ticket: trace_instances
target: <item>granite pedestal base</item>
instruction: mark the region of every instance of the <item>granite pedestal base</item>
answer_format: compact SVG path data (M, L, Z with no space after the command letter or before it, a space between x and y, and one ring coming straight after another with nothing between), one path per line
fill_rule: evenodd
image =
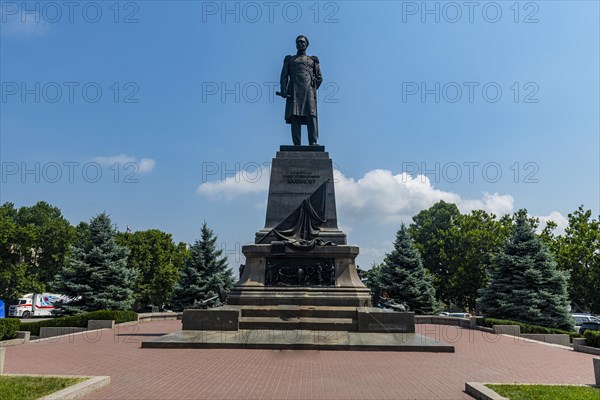
M280 247L270 244L257 244L244 246L242 250L246 258L245 268L241 277L229 295L228 304L233 305L292 305L338 307L350 306L357 307L371 307L371 298L370 291L361 281L356 270L355 259L359 252L358 247L341 245L337 246L315 246L311 251L304 251L296 250L287 246ZM274 260L284 264L286 260L310 263L320 261L330 263L334 268L332 280L329 284L305 286L283 286L275 283L268 285L266 265Z

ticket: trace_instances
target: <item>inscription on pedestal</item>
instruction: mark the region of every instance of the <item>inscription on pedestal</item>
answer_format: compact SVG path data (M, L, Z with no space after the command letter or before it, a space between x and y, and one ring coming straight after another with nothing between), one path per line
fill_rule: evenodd
M287 258L270 257L266 259L265 278L265 286L335 286L336 282L335 275L335 264L333 259L325 259Z
M310 171L299 170L297 171L291 171L287 174L283 174L283 179L289 184L305 184L314 185L321 177L321 175L317 175Z

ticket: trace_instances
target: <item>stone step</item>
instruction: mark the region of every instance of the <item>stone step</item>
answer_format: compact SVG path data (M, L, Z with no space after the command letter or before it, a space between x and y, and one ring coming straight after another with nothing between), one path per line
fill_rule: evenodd
M299 306L251 306L249 307L243 307L241 311L241 317L281 317L318 318L357 318L357 312L356 307L321 307Z
M454 346L435 338L413 333L373 333L336 331L282 330L269 330L265 331L249 330L242 330L234 332L214 331L178 331L142 342L141 348L229 348L252 349L309 350L342 350L365 351L399 351L422 352L454 352Z
M291 317L241 317L239 320L239 329L258 329L281 330L303 330L326 331L357 331L358 327L357 321L351 318L329 318Z

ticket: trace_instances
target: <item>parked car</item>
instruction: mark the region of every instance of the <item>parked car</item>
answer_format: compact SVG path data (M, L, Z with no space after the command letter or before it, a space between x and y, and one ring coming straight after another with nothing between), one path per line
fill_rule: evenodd
M460 312L462 313L449 313L449 317L466 318L470 318L471 316L472 315L468 313L464 313Z
M584 322L579 329L579 334L583 335L586 330L593 330L600 331L600 322Z
M574 319L575 323L575 327L574 332L578 332L583 323L588 322L600 322L600 318L593 316L589 314L572 314L572 318Z
M439 316L443 316L461 318L469 318L472 316L468 313L459 312L461 313L440 312L442 313L439 313Z

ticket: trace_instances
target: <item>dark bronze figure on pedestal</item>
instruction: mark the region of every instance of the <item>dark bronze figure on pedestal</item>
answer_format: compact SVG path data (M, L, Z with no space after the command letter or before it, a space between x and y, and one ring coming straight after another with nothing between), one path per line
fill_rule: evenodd
M276 93L286 99L285 117L286 123L291 124L291 129L293 145L301 145L301 125L307 125L309 144L316 145L318 141L317 96L317 91L323 81L318 58L314 56L307 56L306 52L309 42L307 38L301 35L296 38L297 55L293 56L289 55L285 57L280 79L281 91Z

